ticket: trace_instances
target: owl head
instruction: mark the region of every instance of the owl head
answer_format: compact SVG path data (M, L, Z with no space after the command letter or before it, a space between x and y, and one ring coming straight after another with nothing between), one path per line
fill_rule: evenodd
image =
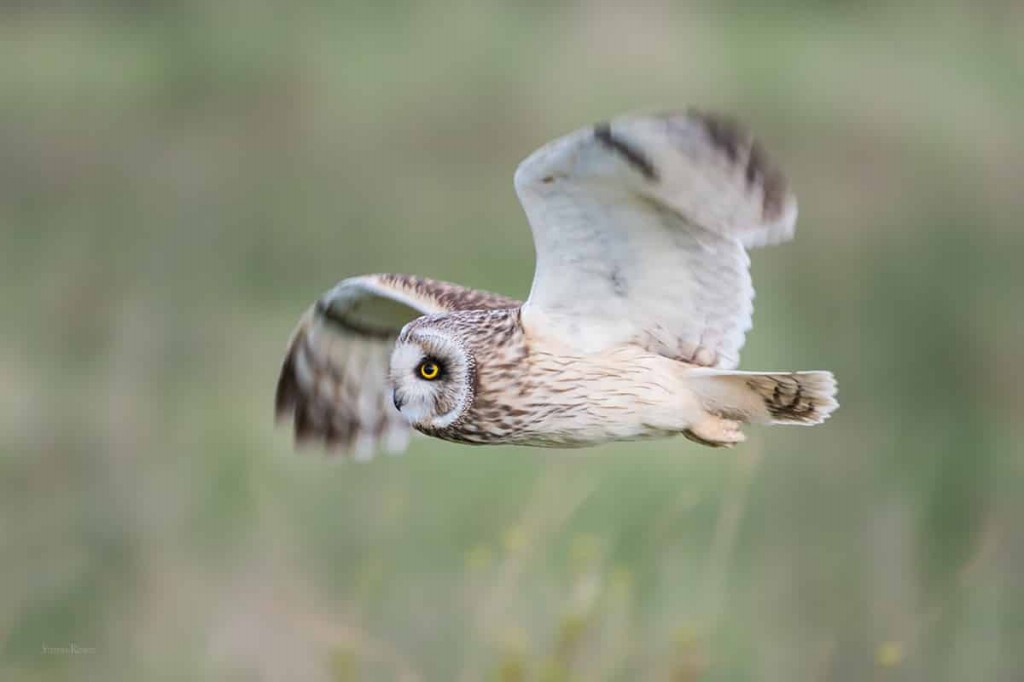
M448 427L467 411L472 404L474 393L475 359L467 341L467 337L448 315L423 317L407 325L397 340L391 357L390 376L395 406L414 427L420 430L434 431Z

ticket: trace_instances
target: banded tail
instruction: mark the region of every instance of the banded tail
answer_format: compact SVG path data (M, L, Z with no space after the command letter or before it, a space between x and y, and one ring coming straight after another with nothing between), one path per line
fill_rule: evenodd
M746 423L812 425L821 423L839 406L836 399L837 385L832 373L824 371L780 372L747 372L711 369L696 369L687 374L705 410L715 416Z

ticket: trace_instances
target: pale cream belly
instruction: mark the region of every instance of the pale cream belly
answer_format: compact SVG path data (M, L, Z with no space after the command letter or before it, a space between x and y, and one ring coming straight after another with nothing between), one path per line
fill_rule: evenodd
M703 414L696 396L688 387L685 376L690 366L635 347L623 347L606 353L581 356L535 353L530 357L527 380L518 391L506 393L507 403L487 414L477 413L475 422L482 428L478 434L463 433L459 439L468 442L504 443L548 447L579 447L614 441L651 439L677 435Z

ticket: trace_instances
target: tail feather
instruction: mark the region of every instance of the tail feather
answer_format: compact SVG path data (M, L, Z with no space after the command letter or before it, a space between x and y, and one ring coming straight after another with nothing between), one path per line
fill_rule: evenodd
M756 423L813 425L823 422L838 407L836 383L832 373L824 371L812 371L779 373L745 372L708 369L696 369L688 375L705 409L716 416L746 422Z

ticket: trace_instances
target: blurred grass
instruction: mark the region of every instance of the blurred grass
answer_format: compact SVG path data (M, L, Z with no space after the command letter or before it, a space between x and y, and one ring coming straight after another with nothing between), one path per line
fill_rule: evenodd
M14 2L0 9L0 434L0 678L7 679L338 679L1011 680L1024 671L1024 582L1022 402L1023 77L1024 14L1016 3L835 3L789 0L770 11L733 3L445 3L148 2ZM460 447L419 439L408 455L359 466L291 453L288 435L270 424L270 398L283 344L299 311L337 279L360 272L407 271L525 296L532 271L532 243L510 185L517 160L554 135L622 111L692 106L733 112L753 126L790 173L802 202L798 240L753 255L758 314L743 358L746 368L832 368L840 379L843 408L824 428L756 430L748 447L721 454L678 441L608 446L583 453ZM42 653L72 643L96 652L72 656Z

